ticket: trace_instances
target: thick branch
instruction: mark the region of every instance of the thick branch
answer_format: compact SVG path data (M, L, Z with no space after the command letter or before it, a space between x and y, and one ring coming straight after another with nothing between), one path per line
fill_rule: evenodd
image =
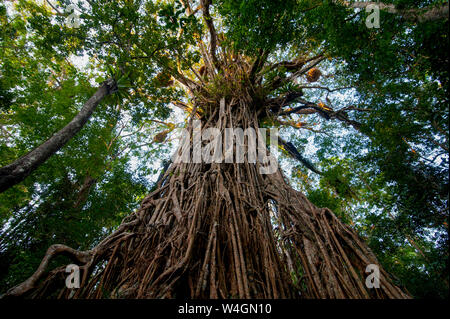
M338 112L334 112L331 114L331 118L335 118L351 126L356 130L360 132L361 128L361 124L359 122L349 119L345 112L341 111L336 111Z
M30 152L9 165L0 168L0 193L21 182L49 158L59 150L80 131L89 119L99 103L107 96L115 92L117 88L115 80L111 78L106 81L100 86L96 92L84 105L80 112L75 116L71 122L45 142Z
M317 111L315 112L320 114L319 115L328 120L332 117L331 116L330 112L320 107L316 104L302 99L298 99L296 100L304 105L300 106L292 109L281 112L278 114L279 116L288 115L296 113L301 110L308 108L311 108Z
M267 87L271 92L281 87L287 83L291 82L307 72L311 69L317 65L326 58L321 54L302 62L293 62L290 65L290 69L289 71L293 72L289 77L283 77L277 76L269 83L268 83ZM286 67L286 61L285 64L281 63L282 64L276 64L270 68L283 66ZM307 62L311 62L308 65L304 66Z
M268 52L261 49L260 50L259 55L258 55L253 64L251 68L250 74L249 76L250 82L253 82L257 73L260 71L266 60L268 55Z
M314 103L306 101L302 99L297 99L297 102L304 104L295 108L281 112L276 115L280 116L284 116L292 114L311 114L318 113L322 117L327 120L333 119L334 118L339 120L351 126L358 131L362 130L361 129L361 125L359 122L349 119L345 111L346 110L370 111L368 109L346 108L336 111L330 109L326 109L321 107Z
M278 139L280 144L287 151L290 156L299 161L306 167L315 173L316 173L320 175L323 174L317 169L315 167L309 160L305 158L299 153L297 149L291 142L287 142L283 140L283 139L279 137Z
M297 102L300 97L304 95L302 91L292 91L294 92L289 92L281 96L267 100L265 104L269 107L272 112L277 112L282 109L282 108L291 104Z
M94 178L87 174L84 180L83 184L78 192L77 199L73 206L74 208L78 208L81 204L85 202L93 186L97 183L97 179Z

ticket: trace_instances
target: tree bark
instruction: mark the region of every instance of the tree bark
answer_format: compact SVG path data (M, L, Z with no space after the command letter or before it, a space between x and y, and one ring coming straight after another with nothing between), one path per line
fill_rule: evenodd
M5 191L24 180L28 176L49 158L59 150L82 129L93 113L98 105L103 99L117 90L116 84L115 80L111 78L106 81L98 88L96 92L84 105L78 114L63 128L42 144L27 154L10 164L0 168L0 193Z

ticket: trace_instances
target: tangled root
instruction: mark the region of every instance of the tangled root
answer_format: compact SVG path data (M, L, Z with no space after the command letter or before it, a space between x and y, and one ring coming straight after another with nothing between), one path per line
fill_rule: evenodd
M348 226L344 224L327 208L317 208L301 193L291 188L279 170L274 174L262 176L259 172L260 163L218 164L173 163L160 181L157 190L147 196L142 203L140 209L126 218L118 229L93 249L85 252L79 252L61 245L55 245L50 248L35 274L23 283L8 291L4 296L23 296L31 298L53 297L58 298L409 298L408 294L395 285L362 239ZM218 112L213 113L202 129L210 128L213 124L221 130L227 127L259 127L256 115L244 100L232 100ZM49 260L57 254L67 253L82 269L81 287L76 290L67 289L64 284L64 268L57 268L44 277ZM370 289L365 286L365 269L370 263L380 266L380 289Z

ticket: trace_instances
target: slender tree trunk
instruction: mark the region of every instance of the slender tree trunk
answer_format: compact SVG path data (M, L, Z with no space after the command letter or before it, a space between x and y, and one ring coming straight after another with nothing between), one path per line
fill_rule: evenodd
M89 119L100 102L107 96L113 93L116 89L116 84L114 79L109 79L102 84L95 93L84 105L80 111L66 126L56 133L48 140L30 152L8 165L0 168L0 193L5 191L15 185L21 182L49 158L59 150L72 138L80 131Z
M391 277L385 272L373 253L351 228L343 223L327 208L317 208L301 193L291 188L279 170L269 175L260 174L261 163L251 163L246 154L244 163L173 163L160 181L158 189L146 197L139 210L127 217L115 232L90 251L77 252L61 246L51 248L37 271L30 279L7 292L6 296L24 296L34 298L53 296L61 298L410 298L407 294L394 284ZM223 132L226 127L258 128L258 117L254 106L244 98L233 98L222 107L211 105L209 116L204 118L202 130L214 127ZM64 267L54 270L45 278L44 274L50 258L59 253L65 253L81 266L81 287L75 291L65 288L64 281L66 275ZM368 288L366 284L366 267L373 264L380 268L380 288Z

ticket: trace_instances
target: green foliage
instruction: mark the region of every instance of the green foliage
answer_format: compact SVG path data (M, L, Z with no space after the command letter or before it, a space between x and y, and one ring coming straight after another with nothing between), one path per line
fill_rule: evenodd
M256 53L260 49L266 50L270 51L277 47L282 46L291 41L296 36L301 25L299 19L298 11L292 9L297 7L297 1L291 0L262 1L254 0L243 1L241 0L220 0L218 3L218 10L230 29L227 33L227 38L232 41L235 48L243 50L250 53Z
M82 23L77 29L66 26L64 14L56 14L52 8L34 1L19 0L12 4L0 4L0 166L8 164L43 142L72 119L99 84L111 76L117 80L119 91L102 103L89 122L73 140L22 183L0 195L0 292L23 280L34 271L45 251L51 244L60 243L86 250L117 226L122 218L136 207L151 186L148 178L157 174L157 161L166 158L171 143L152 143L153 136L167 131L168 126L160 124L172 116L168 103L174 100L186 100L187 94L178 86L162 85L182 71L188 73L203 63L197 41L208 35L200 14L188 16L179 1L89 1L79 8ZM307 173L306 168L296 163L291 175L315 205L332 209L342 220L358 231L377 255L382 265L417 297L448 297L448 164L449 101L448 96L448 19L413 23L397 15L381 11L381 29L368 29L365 25L366 11L357 12L338 1L292 0L220 0L213 3L210 13L217 22L221 45L245 54L251 59L266 54L270 62L280 62L319 53L325 53L323 85L352 87L353 91L339 95L315 93L289 82L271 95L302 90L308 99L325 101L338 107L350 105L365 112L347 111L348 117L361 125L359 132L338 123L312 116L310 130L292 136L291 141L314 162L323 174L319 177ZM231 96L244 86L245 78L227 79L220 73L206 85L212 96ZM418 8L441 1L387 1L401 8ZM264 73L263 82L268 84L277 77L284 78L290 74L286 69L276 68ZM261 127L282 127L279 123L266 117ZM70 1L62 0L58 7L62 13ZM303 117L296 115L292 119L301 122ZM63 264L65 259L57 259L55 265ZM268 92L255 92L265 98ZM314 143L314 151L306 146Z
M163 102L158 104L148 101L146 89L153 92L157 89L150 84L137 94L136 85L143 81L136 72L143 64L121 63L123 51L109 49L110 54L92 56L87 65L77 65L76 55L97 50L99 43L88 37L88 26L84 25L76 31L65 26L63 18L54 15L46 8L30 1L19 1L14 8L16 16L11 16L3 5L0 6L0 42L2 49L0 55L0 135L0 166L6 165L40 144L65 125L77 114L83 104L96 90L96 86L112 75L116 80L120 90L98 108L89 122L77 136L22 183L0 195L0 291L4 291L27 278L34 272L48 247L56 243L62 243L78 249L88 249L118 226L123 218L138 206L151 185L141 174L132 171L133 159L131 150L140 155L139 142L143 134L155 128L153 123L149 124L147 119L161 118L166 119L170 112ZM152 65L148 64L142 72L154 73ZM63 258L58 258L53 265L62 265L67 261ZM152 149L148 153L164 154L164 149ZM121 134L124 130L129 133L127 138L122 138ZM133 17L133 10L125 12ZM106 65L104 70L97 65ZM126 122L131 117L134 121Z

